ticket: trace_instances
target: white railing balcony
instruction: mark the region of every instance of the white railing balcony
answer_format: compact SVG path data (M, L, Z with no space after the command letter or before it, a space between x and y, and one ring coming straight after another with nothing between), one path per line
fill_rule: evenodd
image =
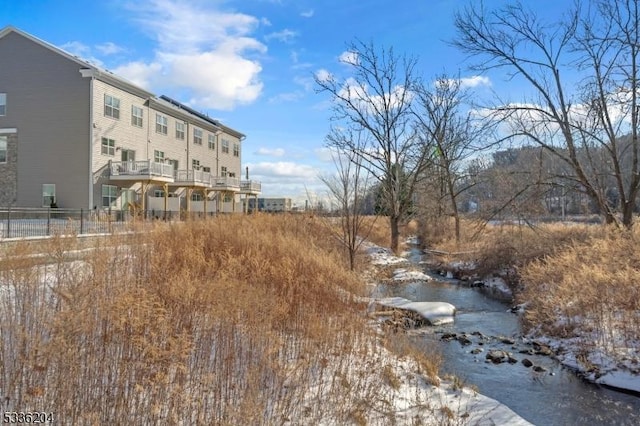
M144 160L140 161L114 161L110 162L110 172L111 178L122 179L147 179L160 178L167 181L173 181L174 169L171 164L160 163L149 160Z
M244 193L255 194L257 194L261 192L261 183L257 181L250 180L240 181L240 191Z
M175 173L175 183L177 184L182 183L186 185L193 186L209 186L211 182L211 175L209 172L205 172L201 170L177 170Z
M234 177L222 176L211 176L211 182L210 186L214 189L227 191L239 191L240 187L239 179Z

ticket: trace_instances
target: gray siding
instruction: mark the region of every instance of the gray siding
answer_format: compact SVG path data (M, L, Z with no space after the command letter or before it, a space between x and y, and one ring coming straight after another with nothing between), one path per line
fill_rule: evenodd
M40 207L42 203L42 184L56 184L57 205L62 208L91 208L89 203L90 163L89 147L90 139L90 79L81 77L79 64L16 33L10 33L0 39L0 93L7 93L7 115L0 117L0 128L17 128L17 156L20 160L17 169L17 206Z

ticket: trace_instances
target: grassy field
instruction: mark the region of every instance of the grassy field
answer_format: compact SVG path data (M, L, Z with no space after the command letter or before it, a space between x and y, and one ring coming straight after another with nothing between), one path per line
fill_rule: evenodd
M413 355L415 370L436 380L438 361L395 337L390 340L378 334L365 315L366 306L355 297L365 294L360 277L346 268L344 252L321 221L307 216L235 216L188 223L160 223L131 235L115 235L96 240L80 260L69 260L69 253L80 248L78 239L54 237L36 244L13 244L5 253L0 278L0 393L4 410L53 412L58 424L299 424L304 423L365 424L370 413L394 422L393 388L399 386L397 373L386 367L388 347L401 357ZM38 264L32 253L46 252L53 262L49 265ZM425 401L405 402L427 408Z

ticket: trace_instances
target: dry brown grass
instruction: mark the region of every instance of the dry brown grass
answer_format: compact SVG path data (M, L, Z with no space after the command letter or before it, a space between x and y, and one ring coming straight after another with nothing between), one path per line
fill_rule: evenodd
M458 245L451 239L442 240L432 247L458 255L443 256L443 262L458 260L474 262L479 266L473 272L484 275L506 269L512 270L512 287L516 292L516 303L529 302L524 317L526 327L554 336L567 337L576 335L589 336L593 344L613 354L620 347L633 346L640 335L640 274L640 253L637 249L640 238L640 227L625 231L599 225L572 224L512 225L488 225L479 233L473 223L467 222L464 226L463 244Z
M445 239L441 239L439 243L428 246L450 254L442 257L443 262L459 261L474 262L478 267L475 272L482 276L505 269L519 269L533 261L551 255L576 242L585 241L596 236L603 235L604 230L603 226L580 224L538 224L534 225L524 224L503 224L493 225L465 220L462 227L462 237L459 245L455 240L452 233ZM428 243L430 237L428 234L422 238Z
M313 424L323 420L338 424L363 421L362 401L375 401L382 379L374 374L381 366L366 364L366 360L381 353L361 306L351 296L361 292L362 281L346 269L341 249L319 221L303 216L228 216L200 222L164 224L129 235L118 235L97 239L81 261L69 261L69 251L78 248L78 239L57 237L41 243L40 248L19 243L9 249L0 273L0 395L8 411L53 411L59 424L280 424L290 419L294 424ZM41 266L30 260L34 251L49 253L51 263Z
M531 302L524 317L528 326L540 326L545 333L563 337L579 334L596 338L597 345L612 353L618 348L637 344L640 328L640 254L637 248L640 241L640 232L637 227L632 232L609 229L602 230L602 235L594 235L583 241L577 241L551 256L530 263L521 270L524 291L518 298Z

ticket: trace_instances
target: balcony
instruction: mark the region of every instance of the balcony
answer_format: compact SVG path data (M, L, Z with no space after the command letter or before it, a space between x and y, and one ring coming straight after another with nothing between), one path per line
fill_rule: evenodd
M174 182L174 170L171 164L160 163L149 160L143 160L141 161L111 161L109 165L111 180L145 181Z
M213 190L222 191L231 191L236 192L240 190L240 186L239 179L234 177L222 176L211 176L210 186Z
M208 188L211 184L212 177L210 173L199 170L177 170L175 173L175 179L173 185L176 186L182 186L195 187Z
M240 192L244 194L253 194L258 195L261 191L261 183L256 181L249 180L247 181L241 181L240 184Z

